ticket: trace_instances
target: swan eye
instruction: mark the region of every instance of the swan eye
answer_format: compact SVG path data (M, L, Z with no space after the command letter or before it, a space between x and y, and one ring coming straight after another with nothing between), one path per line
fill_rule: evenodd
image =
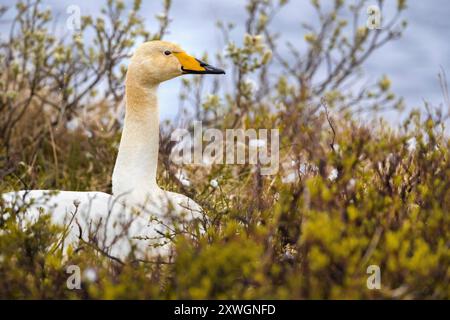
M167 50L163 52L165 53L164 54L167 56L169 56L172 52L168 50Z

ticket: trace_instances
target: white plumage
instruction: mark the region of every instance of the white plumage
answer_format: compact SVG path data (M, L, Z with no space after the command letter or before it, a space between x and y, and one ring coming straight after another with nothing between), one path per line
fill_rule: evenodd
M67 226L67 235L63 245L72 244L79 240L95 245L106 254L122 259L128 256L133 245L138 259L146 259L152 252L151 245L157 245L156 253L167 254L169 246L164 244L167 238L161 239L161 235L180 230L172 230L174 226L201 216L203 211L198 204L184 195L162 190L156 182L159 140L159 108L157 100L157 90L160 83L185 73L224 73L223 71L200 62L184 53L181 48L171 43L160 41L151 41L141 45L131 59L126 78L126 115L121 141L112 179L113 185L113 195L100 192L86 192L31 190L6 193L2 195L4 202L11 207L27 207L27 211L24 215L26 221L36 220L43 211L51 214L52 222L62 226ZM179 223L174 223L173 219L177 219Z

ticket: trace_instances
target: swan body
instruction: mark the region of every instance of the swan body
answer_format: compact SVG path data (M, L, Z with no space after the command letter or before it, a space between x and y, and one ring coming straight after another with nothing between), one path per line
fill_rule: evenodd
M113 257L124 258L129 254L132 246L138 249L139 258L144 258L148 255L150 243L141 239L158 241L158 238L174 217L186 221L201 217L202 210L200 206L187 196L163 190L158 186L156 180L159 140L159 107L157 99L157 91L160 83L186 73L207 74L219 74L224 72L188 55L177 45L162 41L149 41L138 47L130 62L127 72L125 87L126 110L124 126L118 153L112 177L112 195L100 192L47 191L43 190L25 190L3 194L2 198L8 206L27 206L27 219L31 220L36 219L43 209L51 214L52 222L67 227L67 235L63 243L70 244L80 239L87 242L92 240L92 228L96 233L95 238L105 252Z
M31 223L36 222L42 214L50 214L52 223L64 227L64 240L62 244L64 248L79 241L93 245L109 256L122 260L128 257L133 245L136 259L146 260L155 254L168 255L171 246L160 236L174 231L168 228L174 221L174 217L188 221L197 218L201 213L201 207L188 197L175 193L161 194L157 197L149 198L146 202L139 204L131 204L127 197L116 196L101 192L84 192L41 190L10 192L2 195L4 202L15 208L25 208L24 220Z

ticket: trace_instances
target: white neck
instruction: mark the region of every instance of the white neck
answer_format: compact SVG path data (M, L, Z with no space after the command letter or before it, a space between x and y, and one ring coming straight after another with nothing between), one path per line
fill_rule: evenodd
M113 195L127 195L132 194L132 196L141 198L159 189L156 182L159 142L159 111L157 97L157 84L150 87L144 87L127 80L126 89L126 110L125 121L117 158L112 178L112 187Z

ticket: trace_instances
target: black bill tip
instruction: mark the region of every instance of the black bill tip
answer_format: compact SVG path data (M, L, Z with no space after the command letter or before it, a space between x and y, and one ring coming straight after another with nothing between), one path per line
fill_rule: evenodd
M187 74L225 74L225 71L222 69L214 67L204 62L197 59L195 59L199 62L200 66L204 68L206 70L202 71L185 69L182 67L183 72Z

